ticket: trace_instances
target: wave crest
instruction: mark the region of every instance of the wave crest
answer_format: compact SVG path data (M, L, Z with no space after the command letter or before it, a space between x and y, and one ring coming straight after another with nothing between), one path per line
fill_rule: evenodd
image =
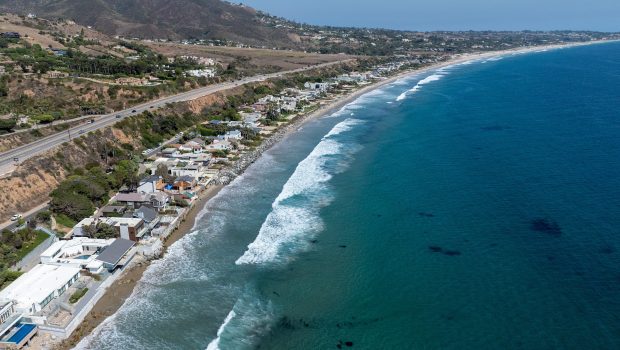
M257 238L248 247L245 253L236 261L236 265L247 264L257 264L272 261L277 261L279 256L285 251L297 251L305 249L310 244L306 238L310 235L320 232L323 228L323 223L319 215L320 209L330 204L333 199L327 184L334 174L342 171L346 166L351 155L360 149L358 145L338 141L336 137L360 124L361 120L349 118L333 127L330 131L304 160L300 162L294 172L283 187L281 192L272 204L272 209L260 229Z

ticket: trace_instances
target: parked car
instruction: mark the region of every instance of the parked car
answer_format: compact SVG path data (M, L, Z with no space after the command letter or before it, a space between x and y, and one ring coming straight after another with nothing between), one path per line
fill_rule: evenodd
M11 217L11 221L17 221L22 218L22 215L20 214L16 214Z

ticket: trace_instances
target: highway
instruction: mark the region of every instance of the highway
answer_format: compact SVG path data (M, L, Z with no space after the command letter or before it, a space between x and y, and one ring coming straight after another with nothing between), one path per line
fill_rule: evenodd
M199 88L185 92L140 104L118 112L97 117L93 117L94 121L89 123L79 125L69 129L37 140L33 142L2 153L0 153L0 168L18 164L30 158L50 150L83 134L107 127L111 126L117 122L132 115L136 115L148 110L154 110L163 107L169 103L181 102L193 100L204 96L253 82L263 81L267 79L277 78L287 74L295 73L333 65L349 61L344 60L305 67L293 70L255 76L246 78L236 81L217 84Z

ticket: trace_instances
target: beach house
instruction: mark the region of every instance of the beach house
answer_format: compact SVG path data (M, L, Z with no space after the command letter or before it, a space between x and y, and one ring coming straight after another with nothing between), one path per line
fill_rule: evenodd
M32 269L18 278L0 292L0 300L12 300L15 304L15 311L23 313L36 313L40 311L54 299L62 295L79 278L80 268L76 267L42 264L38 264Z
M138 187L136 192L141 193L154 193L162 190L165 185L161 176L156 175L152 175L144 178L139 181Z
M85 237L76 237L70 240L62 240L54 243L40 255L40 262L43 264L74 267L87 270L91 273L98 274L103 271L103 264L96 260L99 253L112 243L115 239L97 239Z

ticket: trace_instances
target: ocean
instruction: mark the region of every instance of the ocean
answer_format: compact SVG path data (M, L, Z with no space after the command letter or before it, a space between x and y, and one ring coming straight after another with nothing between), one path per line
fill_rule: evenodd
M406 78L367 94L336 113L309 122L268 151L243 174L210 201L200 215L193 231L175 244L164 258L152 264L125 305L77 347L91 349L606 349L620 349L620 43L610 43L477 60Z

